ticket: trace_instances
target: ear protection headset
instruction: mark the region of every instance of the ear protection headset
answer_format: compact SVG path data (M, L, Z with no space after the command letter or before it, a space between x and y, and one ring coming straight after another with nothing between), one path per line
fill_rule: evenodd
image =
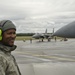
M1 21L0 26L0 42L2 39L2 35L3 31L2 28L6 23L8 20L6 20L3 24Z

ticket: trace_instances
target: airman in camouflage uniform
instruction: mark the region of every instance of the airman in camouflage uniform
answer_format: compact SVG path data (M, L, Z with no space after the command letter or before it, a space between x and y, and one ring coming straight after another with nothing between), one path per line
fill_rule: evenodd
M9 20L4 20L0 22L0 27L2 31L2 34L0 31L0 75L21 75L20 71L18 67L18 66L14 57L11 53L11 51L15 50L16 49L16 45L14 45L14 41L16 37L16 33L14 32L16 32L16 28L14 24Z

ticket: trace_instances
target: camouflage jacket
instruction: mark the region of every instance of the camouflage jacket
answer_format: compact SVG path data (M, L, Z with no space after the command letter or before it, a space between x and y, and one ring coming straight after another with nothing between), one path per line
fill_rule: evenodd
M15 50L16 48L15 44L13 47L11 47L5 46L1 44L0 45L0 75L21 75L21 74L19 70L18 66L15 59L13 55L11 55L11 51Z

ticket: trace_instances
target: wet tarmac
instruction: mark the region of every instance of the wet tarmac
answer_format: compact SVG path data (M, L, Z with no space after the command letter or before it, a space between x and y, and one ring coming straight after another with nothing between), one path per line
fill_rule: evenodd
M54 75L75 75L75 70L74 72L75 68L75 39L68 39L68 41L63 41L57 40L55 43L55 40L51 40L49 43L47 40L44 40L44 42L39 42L38 40L34 40L33 39L32 44L29 40L24 42L22 41L16 41L15 44L17 45L17 49L11 53L15 56L15 57L20 68L22 75L51 75L49 74Z

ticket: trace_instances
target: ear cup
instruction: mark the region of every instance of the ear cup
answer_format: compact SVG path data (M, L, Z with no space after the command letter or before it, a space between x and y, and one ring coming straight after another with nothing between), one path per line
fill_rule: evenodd
M2 39L2 28L8 20L4 20L6 21L0 23L0 42Z
M0 42L2 39L2 30L0 28Z

